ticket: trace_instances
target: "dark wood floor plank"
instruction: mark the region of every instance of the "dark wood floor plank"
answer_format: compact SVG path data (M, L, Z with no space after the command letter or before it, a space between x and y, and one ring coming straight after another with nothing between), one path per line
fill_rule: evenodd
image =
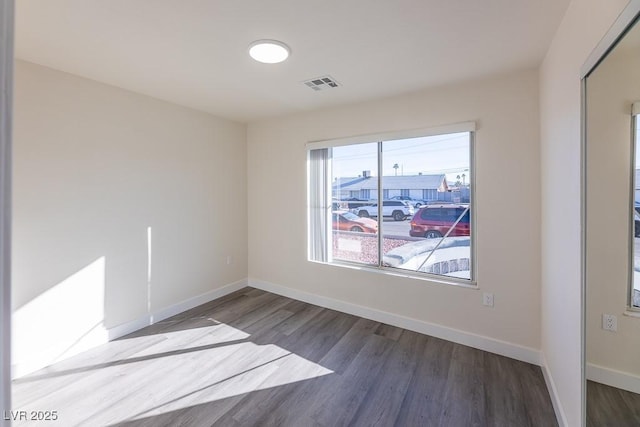
M485 353L479 350L464 346L457 345L454 348L444 391L444 398L440 414L439 426L483 426L487 425L485 409L485 392L483 364Z
M319 423L308 416L307 411L310 404L318 400L318 394L322 388L329 390L336 385L329 385L337 380L336 371L323 372L311 381L307 380L292 387L273 389L265 396L256 396L253 403L249 400L242 402L243 407L250 407L257 404L262 408L263 418L252 418L236 414L235 419L249 425L260 422L266 425L299 425L301 419L311 425ZM347 368L364 345L367 337L371 336L380 323L364 319L358 319L353 325L319 362L322 367L340 367L340 373Z
M290 335L298 329L306 324L314 318L324 309L320 307L297 301L295 301L290 305L285 308L294 312L296 314L276 328L284 335Z
M540 368L536 366L522 362L515 361L516 365L514 368L519 374L520 387L523 391L523 400L525 405L526 417L530 422L530 425L535 427L542 426L557 427L558 423L555 417L555 413L551 399L548 392L545 380Z
M395 425L404 426L439 426L441 410L444 404L444 392L448 379L449 368L455 344L434 337L426 337L426 342L422 351L419 355L418 364L402 404Z
M401 328L385 324L380 324L375 333L378 335L397 341L400 337L404 330Z
M250 333L262 327L262 320L285 307L291 300L286 298L282 298L273 300L257 308L235 320L227 322L228 324L236 328L245 332Z
M640 395L628 391L591 381L587 381L587 427L635 427L640 426Z
M269 426L322 427L346 425L440 426L505 425L555 426L556 422L540 368L399 328L278 296L261 290L245 288L230 295L179 314L128 336L59 363L13 383L14 409L51 409L59 411L60 421L48 425L65 427L78 425L135 427L178 426ZM604 402L626 402L634 406L633 397L606 390Z
M282 302L284 298L273 294L267 293L262 294L244 299L239 303L232 302L232 303L211 311L211 317L216 321L228 324L233 326L235 322L241 324L247 323L249 324L259 319L260 315L264 313L264 310L269 310L272 304Z
M531 421L526 411L525 403L519 371L515 369L514 360L488 353L484 357L484 396L486 400L485 419L489 425L502 426L518 425L524 427L531 425Z
M282 336L275 344L281 346L302 357L317 362L323 358L327 353L349 330L358 319L357 317L343 314L332 310L324 309L318 315L314 317L312 322L308 322L296 330L296 332L289 335Z
M374 334L369 337L368 341L357 355L354 361L339 379L336 386L325 390L319 395L309 414L311 418L323 425L349 425L368 392L375 382L392 346L392 340Z
M353 418L350 424L356 426L389 426L393 425L398 415L411 380L414 376L417 365L427 340L425 336L413 332L400 330L400 336L392 335L393 338L398 340L397 344L392 346L387 358L379 373Z
M629 420L633 420L636 424L640 426L640 394L634 393L624 390L618 389L621 396L620 403L625 405L620 408L620 412L627 412L627 416Z
M335 347L335 343L340 341L352 328L358 319L352 316L348 316L334 311L324 309L314 318L314 322L302 325L288 336L282 335L280 340L275 341L279 346L289 349L298 359L302 359L308 365L312 362L322 358L324 354ZM283 382L275 372L273 378L269 378L263 386L271 389L269 392L247 396L238 404L236 408L220 421L223 425L225 419L233 418L233 420L248 425L260 421L256 414L265 413L270 413L289 395L289 388L280 389L271 388L273 383ZM313 366L307 366L307 371L312 370L305 375L297 375L296 378L315 377L319 375L325 375L330 372L323 362L321 371L317 371ZM291 372L295 370L295 366L284 366L282 370L285 376L291 377ZM246 410L257 406L262 409L258 412L253 409Z
M271 414L281 406L282 402L290 399L296 388L297 383L332 374L331 371L320 365L309 361L291 352L287 357L277 361L277 369L260 384L261 393L257 394L251 394L244 397L229 414L233 419L243 425L259 425L265 423L268 418L267 414ZM291 382L291 378L295 378L296 382Z
M341 374L349 367L368 339L381 324L371 320L359 318L353 325L320 361L321 365L329 367L334 372Z
M315 378L296 383L283 387L279 387L278 394L281 399L261 414L254 414L253 419L260 420L257 425L280 426L322 426L319 422L309 417L308 409L317 399L317 397L322 390L326 390L335 387L338 376L335 374L329 374ZM255 396L259 399L261 396Z

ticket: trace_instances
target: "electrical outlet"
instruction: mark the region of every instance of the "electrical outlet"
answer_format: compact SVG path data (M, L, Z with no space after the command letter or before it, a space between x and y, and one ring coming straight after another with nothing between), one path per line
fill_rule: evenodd
M231 265L233 262L232 256L230 255L229 254L226 258L226 263L227 265Z
M602 326L604 330L612 331L613 332L617 331L617 316L608 314L603 314L602 322Z
M494 294L492 293L483 293L483 305L486 306L493 307L494 305Z

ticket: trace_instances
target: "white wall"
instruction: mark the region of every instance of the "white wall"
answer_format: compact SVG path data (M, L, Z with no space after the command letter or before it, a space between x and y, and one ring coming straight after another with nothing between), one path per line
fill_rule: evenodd
M16 74L15 119L13 260L14 362L21 372L70 352L81 340L98 342L110 328L138 320L173 305L247 277L246 126L27 62L17 61ZM227 266L227 255L233 262Z
M524 347L537 354L540 344L539 273L540 269L539 218L538 80L536 70L530 70L329 110L301 114L253 123L248 128L249 214L249 281L266 282L290 289L428 322ZM495 308L482 306L482 292L477 290L314 263L307 261L306 230L306 142L380 132L444 125L462 121L477 121L476 156L476 198L478 283L481 291L495 293Z
M599 368L626 373L632 382L635 376L636 390L640 390L640 318L623 315L628 305L630 263L628 250L631 183L631 132L632 124L631 107L634 102L640 100L640 81L637 76L640 69L640 58L635 45L627 48L618 47L606 58L588 78L587 83L587 207L587 260L586 362ZM604 331L602 327L602 317L604 313L618 316L617 332Z
M540 109L542 216L541 221L542 243L542 350L546 361L548 377L556 392L556 409L561 422L572 427L581 425L581 308L580 255L581 251L580 216L580 69L590 53L626 4L626 0L573 0L569 7L540 69Z

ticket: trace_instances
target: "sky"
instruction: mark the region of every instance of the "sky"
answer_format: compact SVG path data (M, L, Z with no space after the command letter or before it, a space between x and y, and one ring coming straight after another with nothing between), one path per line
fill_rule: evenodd
M466 174L465 181L469 183L470 167L470 132L396 140L383 141L383 176L403 175L434 174L446 174L448 181L455 183L457 175ZM356 177L362 174L365 170L371 172L371 176L377 176L377 142L337 147L333 148L332 159L333 177ZM397 170L392 166L398 165Z

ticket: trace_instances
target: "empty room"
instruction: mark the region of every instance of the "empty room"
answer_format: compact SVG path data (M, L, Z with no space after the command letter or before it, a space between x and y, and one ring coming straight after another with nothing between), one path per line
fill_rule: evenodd
M635 77L640 71L640 0L331 1L319 4L300 1L217 0L159 1L0 0L0 341L0 425L119 426L640 426L640 84Z

